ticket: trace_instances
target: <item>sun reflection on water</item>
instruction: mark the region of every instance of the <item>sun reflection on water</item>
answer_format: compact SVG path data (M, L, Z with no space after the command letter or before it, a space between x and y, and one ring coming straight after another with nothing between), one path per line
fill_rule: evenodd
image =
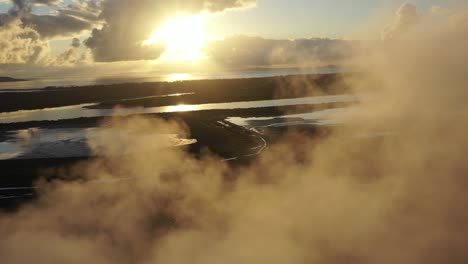
M170 82L183 81L192 79L191 78L191 74L187 73L176 73L168 75L165 81Z
M199 109L200 108L196 105L191 105L179 104L181 105L168 106L167 109L168 112L184 112L195 111Z

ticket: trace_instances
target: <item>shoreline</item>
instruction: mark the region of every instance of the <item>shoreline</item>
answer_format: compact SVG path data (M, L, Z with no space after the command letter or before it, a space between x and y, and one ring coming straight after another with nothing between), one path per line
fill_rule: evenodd
M66 88L43 89L29 92L13 92L3 93L0 97L0 112L11 112L21 110L33 110L91 103L100 103L109 106L124 105L151 106L164 106L180 104L196 104L267 100L311 96L324 94L328 95L343 94L351 90L344 80L345 74L310 74L306 75L283 76L239 79L207 80L200 80L173 82L127 83L121 84L86 86ZM172 94L184 94L180 96L166 96Z
M0 97L0 111L34 110L49 107L67 106L75 104L98 103L100 107L113 107L120 105L131 107L143 107L166 106L182 104L224 103L244 101L255 101L297 98L314 96L347 94L349 90L343 79L343 74L311 74L312 75L266 77L242 79L186 81L171 83L149 83L75 87L64 89L52 89L40 92L21 92L3 93ZM91 128L98 127L105 118L117 118L123 120L137 116L143 116L147 118L177 119L185 123L190 131L190 137L196 139L196 143L182 147L195 157L202 157L207 150L217 156L221 162L225 162L232 167L244 166L254 162L263 151L268 151L267 146L281 139L284 134L293 131L312 137L318 137L329 132L334 127L311 124L299 127L282 127L266 129L261 133L225 120L229 117L274 117L286 114L297 114L350 106L351 102L326 103L226 109L218 109L161 113L135 114L115 117L85 117L70 119L10 123L0 124L0 141L7 140L9 131L36 128L44 129ZM0 189L4 187L19 186L32 187L39 179L48 181L59 180L80 180L78 179L64 179L53 173L73 166L77 163L91 161L97 157L65 157L30 159L13 159L0 161L0 165L3 169L0 181ZM35 190L27 189L0 192L0 196L13 198L0 201L0 210L14 210L26 202L34 199L37 195ZM182 94L179 96L166 96L172 94ZM44 171L48 171L47 176L42 175Z

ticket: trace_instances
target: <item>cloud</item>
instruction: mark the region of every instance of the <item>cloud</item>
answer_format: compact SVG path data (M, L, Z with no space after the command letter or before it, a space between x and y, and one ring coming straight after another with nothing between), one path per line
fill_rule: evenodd
M388 40L396 38L403 34L414 26L419 20L419 16L417 11L417 7L414 4L404 3L398 10L395 15L395 19L393 25L389 26L383 31L381 36L382 40Z
M90 58L86 52L84 52L80 53L77 48L73 47L71 47L66 51L58 55L56 59L53 64L55 66L76 66L81 64L85 64L90 62Z
M223 11L227 9L238 8L245 8L252 7L256 5L256 0L222 0L216 1L212 0L210 1L204 1L205 5L204 4L204 9L207 10L214 12L218 12Z
M30 0L30 3L33 4L41 5L52 6L57 6L63 3L63 0Z
M71 46L77 48L79 48L81 46L81 42L78 38L74 38L73 37Z
M0 32L0 64L3 68L7 64L32 64L46 66L73 66L90 63L92 61L88 50L79 48L81 47L80 39L75 38L72 41L70 48L61 54L55 56L51 54L48 41L43 39L35 29L23 25L19 19L4 26Z
M104 22L104 27L93 29L91 36L85 43L92 51L96 61L112 61L131 60L154 59L158 58L165 50L161 47L144 47L141 45L164 21L172 16L179 14L190 14L202 12L220 12L228 9L245 7L250 6L257 2L253 0L227 0L223 1L205 0L158 1L152 0L131 1L129 0L107 0L102 3L102 10L100 17Z
M37 63L41 61L46 57L49 50L48 42L41 39L38 32L31 28L22 26L21 22L17 20L18 21L11 22L0 30L0 64L32 63Z
M445 16L452 14L454 12L451 9L439 6L432 6L431 9L431 13L436 15Z
M27 64L58 65L70 65L71 62L81 63L90 61L89 52L78 52L77 47L73 47L55 58L51 55L47 39L66 36L75 36L85 30L91 29L98 20L99 8L99 4L94 1L84 1L66 6L62 6L52 15L37 15L32 13L32 5L36 4L49 5L58 5L62 1L38 1L12 0L13 5L8 12L0 15L0 34L2 37L0 41L2 49L0 51L0 64ZM75 42L76 46L80 42Z
M27 16L22 18L23 25L29 26L37 30L41 37L46 38L51 38L59 36L74 36L85 30L91 29L93 25L88 21L79 19L71 16L65 15L37 15L31 14Z
M13 6L9 11L8 13L12 16L15 17L20 17L31 12L32 9L31 8L30 2L26 0L11 0Z
M73 38L70 45L69 49L58 55L49 62L49 65L54 66L71 66L76 67L76 66L88 64L92 62L92 58L89 50L85 49L81 49L81 42L78 38Z
M85 41L85 45L92 50L94 59L95 61L100 62L126 61L131 60L145 60L158 59L165 49L164 46L160 45L143 46L138 42L126 42L130 40L123 34L115 35L112 29L108 29L108 26L105 26L101 29L95 29L93 30L90 38Z
M24 26L33 28L39 33L42 38L51 38L59 36L67 36L76 35L85 30L89 30L93 27L96 20L97 12L96 10L97 4L92 1L79 2L59 9L53 15L38 15L32 13L32 4L54 5L58 5L61 1L44 1L12 0L13 6L8 12L7 14L1 14L0 19L0 27L8 24L16 19L20 19Z
M0 16L0 27L6 26L13 22L17 19L29 14L32 10L30 3L24 0L11 0L13 6L9 9L7 13L1 13Z
M241 67L246 66L298 65L307 65L332 64L351 58L352 42L341 40L314 38L310 39L278 40L266 39L258 37L236 36L222 40L209 43L205 49L208 56L218 63L227 66Z
M70 4L66 6L62 6L57 12L59 14L63 16L69 16L77 18L83 20L91 22L98 23L100 19L99 20L99 16L101 11L101 5L102 1L87 0L85 1L75 2L74 4Z

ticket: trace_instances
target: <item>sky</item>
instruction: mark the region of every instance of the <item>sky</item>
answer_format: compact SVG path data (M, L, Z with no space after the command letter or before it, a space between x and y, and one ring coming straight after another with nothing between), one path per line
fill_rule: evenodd
M429 14L437 7L450 13L462 0L414 0L405 2L400 0L358 0L354 1L336 0L185 0L172 1L146 0L0 0L0 74L6 74L13 69L24 67L23 74L34 67L34 73L45 67L61 68L80 67L92 65L112 64L137 61L152 64L188 65L199 64L231 68L312 65L316 66L334 64L349 56L352 41L360 39L355 33L371 24L376 24L372 38L378 39L380 32L392 24L397 12L404 4L414 6L414 16Z
M399 6L406 2L414 3L422 10L427 10L434 6L442 6L450 1L444 0L415 0L411 1L391 0L358 0L354 1L338 0L257 0L256 7L233 12L226 12L212 18L213 24L209 26L210 30L219 35L239 34L277 38L320 37L327 37L340 38L352 32L355 27L364 22L376 12L385 7L391 12L395 11ZM11 7L10 0L1 0L0 5L0 12L6 12ZM35 6L35 12L42 14L48 13L52 9L46 6ZM63 4L73 4L76 0L66 0Z

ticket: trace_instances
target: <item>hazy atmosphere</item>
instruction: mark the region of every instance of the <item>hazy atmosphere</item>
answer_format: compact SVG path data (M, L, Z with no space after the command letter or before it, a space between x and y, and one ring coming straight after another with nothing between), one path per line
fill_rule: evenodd
M468 263L468 205L467 180L468 122L468 2L461 0L370 1L304 0L185 0L169 1L147 0L0 0L0 263L320 263L327 264L372 263Z
M111 0L73 1L69 0L47 1L24 0L20 1L1 0L0 5L1 48L0 59L2 75L14 75L20 78L97 78L131 76L146 77L163 72L177 71L199 73L211 73L231 69L282 67L313 67L334 65L350 59L353 54L352 49L362 41L375 41L386 27L392 27L392 15L403 4L399 1L371 1L365 0L351 3L340 1L306 1L300 0L289 2L274 0L257 1L253 0L209 1L129 1ZM460 10L463 1L429 1L419 0L412 3L419 10L405 10L400 27L406 27L416 15L429 19L445 20Z

